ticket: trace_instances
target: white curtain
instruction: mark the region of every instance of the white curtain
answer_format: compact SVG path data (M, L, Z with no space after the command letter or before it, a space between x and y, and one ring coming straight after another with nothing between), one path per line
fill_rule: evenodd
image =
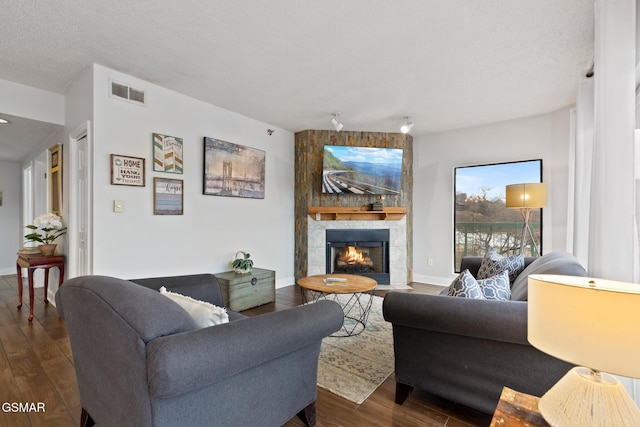
M573 217L569 219L573 227L572 240L570 248L592 276L615 280L634 281L638 262L638 236L636 224L635 120L635 0L596 0L595 5L595 76L590 79L583 77L580 82L576 108L574 202Z
M581 77L577 100L573 152L575 176L573 182L574 199L573 212L569 208L568 247L586 268L590 276L623 281L640 283L640 152L640 141L636 142L636 104L635 100L636 74L636 0L595 0L595 76L590 79ZM634 379L618 377L630 393L636 404L640 405L640 382Z
M635 254L634 258L635 262L634 267L634 282L640 283L640 120L636 120L635 145L635 203L636 201L635 210L636 242L635 249ZM640 107L639 109L640 102L636 102L636 109L640 114ZM640 95L636 95L639 101L640 101ZM640 81L636 83L640 86Z
M574 169L573 186L569 192L573 197L574 202L573 209L569 209L568 228L569 232L568 251L572 252L584 267L589 271L589 226L591 198L591 183L594 134L594 77L586 77L587 70L583 70L580 77L576 107L574 142L571 146L573 151L570 157L574 159L573 171Z

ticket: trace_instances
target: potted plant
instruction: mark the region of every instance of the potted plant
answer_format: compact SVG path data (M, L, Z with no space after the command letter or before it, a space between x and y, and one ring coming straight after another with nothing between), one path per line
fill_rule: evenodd
M54 254L57 245L52 243L58 238L66 233L67 227L64 228L60 217L52 213L49 213L41 215L34 220L34 224L25 226L34 231L24 236L28 242L38 242L42 244L38 246L42 255L49 256Z
M232 262L232 266L235 270L236 273L243 274L250 273L252 269L253 265L253 260L250 259L250 254L243 251L239 251L235 253L236 259Z

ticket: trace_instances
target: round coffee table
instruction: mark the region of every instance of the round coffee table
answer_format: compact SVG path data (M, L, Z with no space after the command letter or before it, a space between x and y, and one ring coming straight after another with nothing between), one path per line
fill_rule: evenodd
M303 303L315 302L321 299L327 299L337 302L342 307L344 314L344 320L342 328L331 336L336 337L348 337L358 335L364 331L372 305L374 293L377 283L374 279L363 276L347 274L324 274L304 277L298 280L298 285L300 286Z

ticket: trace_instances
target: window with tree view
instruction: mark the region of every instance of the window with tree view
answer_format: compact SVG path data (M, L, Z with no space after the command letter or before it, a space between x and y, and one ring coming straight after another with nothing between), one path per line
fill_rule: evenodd
M524 251L525 256L535 256L540 255L535 248L542 248L542 222L541 209L533 209L528 222L532 232L528 235L522 248L524 218L520 210L506 207L506 186L511 184L526 183L542 183L542 159L533 160L462 167L455 168L454 175L455 194L454 225L454 249L455 271L460 272L460 263L463 256L484 256L487 246L493 246L496 251L505 256L516 254ZM532 233L535 245L530 241Z

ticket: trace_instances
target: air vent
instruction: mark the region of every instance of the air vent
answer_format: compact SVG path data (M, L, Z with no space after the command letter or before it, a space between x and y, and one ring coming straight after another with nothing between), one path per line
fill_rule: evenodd
M146 104L145 92L143 90L137 89L121 83L113 81L110 81L110 95L111 97L127 101L135 104L142 105Z

